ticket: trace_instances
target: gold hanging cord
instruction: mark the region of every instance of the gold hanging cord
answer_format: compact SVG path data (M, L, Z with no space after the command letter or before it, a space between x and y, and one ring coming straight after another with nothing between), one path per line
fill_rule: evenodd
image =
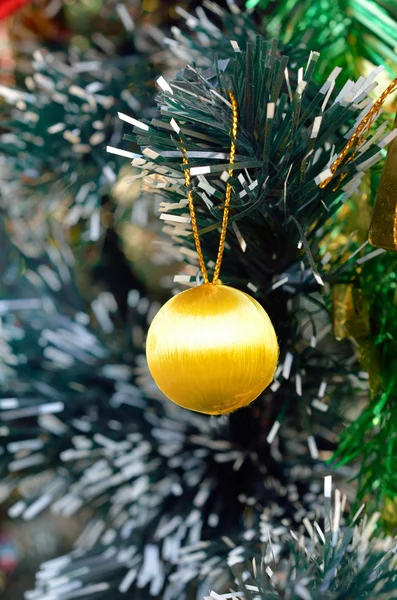
M191 177L190 168L184 170L185 182L186 188L189 188L188 195L189 209L191 220L194 239L200 267L204 282L204 284L210 284L202 251L193 199L193 193L190 187L191 181ZM219 278L225 243L228 221L232 187L229 181L226 186L225 199L220 238L219 247L214 272L212 284L216 284ZM229 95L232 107L232 139L230 147L230 156L229 163L233 166L235 159L236 146L235 142L238 128L238 114L237 103L234 95L230 90ZM183 146L181 149L182 154L183 164L187 165L189 163L186 150ZM233 174L233 167L228 172L230 178Z
M372 124L375 118L378 114L383 104L388 96L397 90L397 78L395 78L388 86L375 102L373 106L368 112L359 124L356 130L341 152L337 157L330 168L332 175L319 184L320 189L326 187L331 180L336 171L345 158L348 153L357 143L357 147L361 141L362 136L365 132Z

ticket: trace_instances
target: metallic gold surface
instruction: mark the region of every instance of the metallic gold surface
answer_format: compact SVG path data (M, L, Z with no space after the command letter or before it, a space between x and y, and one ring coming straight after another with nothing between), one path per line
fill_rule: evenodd
M372 245L389 250L397 251L397 137L389 144L387 156L381 178L369 232L369 241ZM394 127L397 127L397 117L394 123Z
M335 337L338 341L349 337L351 333L348 328L348 322L355 315L353 296L353 285L349 283L350 284L335 284L333 288L333 328Z
M205 414L224 414L252 403L272 381L276 367L279 353L277 338L272 324L267 314L257 301L243 292L227 286L209 283L185 291L170 299L156 315L149 329L146 351L149 369L157 385L168 398L180 406Z

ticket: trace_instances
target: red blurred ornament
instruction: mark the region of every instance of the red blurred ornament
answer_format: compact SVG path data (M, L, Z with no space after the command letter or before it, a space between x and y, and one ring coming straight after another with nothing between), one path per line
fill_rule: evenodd
M19 10L23 5L28 4L31 0L0 0L0 20L1 20L9 16Z
M16 546L10 535L5 533L0 533L0 569L6 574L12 574L15 570L18 565L18 559Z

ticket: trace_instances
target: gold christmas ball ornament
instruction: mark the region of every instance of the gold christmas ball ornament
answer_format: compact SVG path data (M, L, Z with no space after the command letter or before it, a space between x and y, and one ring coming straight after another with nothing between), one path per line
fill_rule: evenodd
M225 243L232 190L232 184L227 181L219 247L212 280L210 284L201 245L194 204L188 153L181 139L182 163L188 167L184 169L184 174L193 234L199 263L204 282L201 286L187 290L169 300L156 315L149 329L146 350L149 369L160 390L171 400L182 407L198 412L209 414L224 414L249 404L269 385L273 378L279 353L276 335L268 315L256 300L241 291L218 283ZM231 141L229 163L234 165L238 124L238 108L234 94L230 90L229 95L232 111ZM228 172L231 178L234 172L232 167Z
M209 414L224 414L249 404L271 383L276 368L279 352L276 334L268 315L259 303L246 293L225 285L207 283L180 293L168 301L156 315L149 329L146 350L149 369L160 390L171 400L182 407L198 412Z

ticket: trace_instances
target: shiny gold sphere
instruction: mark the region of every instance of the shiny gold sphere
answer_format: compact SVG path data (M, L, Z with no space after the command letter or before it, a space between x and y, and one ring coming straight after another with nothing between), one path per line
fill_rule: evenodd
M148 333L146 351L149 369L158 387L170 400L187 409L208 414L224 414L251 403L272 381L277 363L279 351L277 339L273 326L267 314L258 302L247 294L231 287L217 284L205 284L185 291L170 299L155 316Z

